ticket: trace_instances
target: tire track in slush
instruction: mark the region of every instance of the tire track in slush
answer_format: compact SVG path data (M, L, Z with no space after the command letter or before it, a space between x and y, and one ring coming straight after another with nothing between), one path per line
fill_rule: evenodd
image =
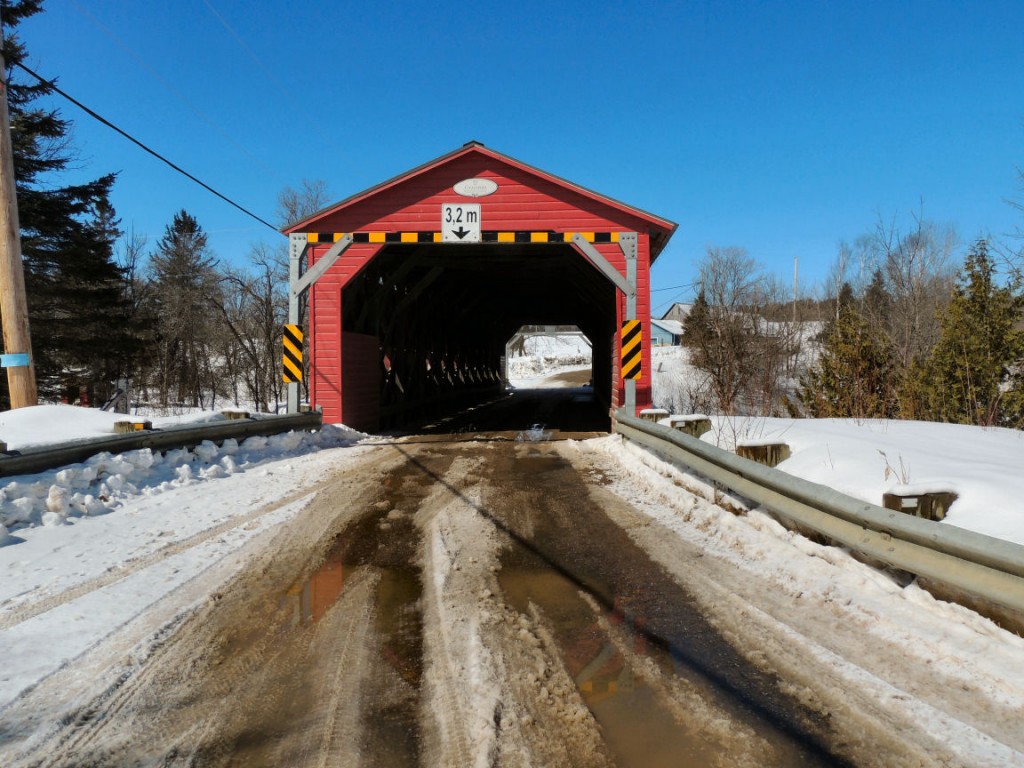
M590 599L663 658L663 675L685 674L698 679L715 711L723 712L770 744L777 757L764 756L772 765L846 765L844 758L832 754L828 746L833 735L819 715L780 691L775 678L751 666L704 618L691 597L639 548L595 503L586 481L552 443L489 443L479 451L488 461L481 471L487 480L487 491L478 502L461 493L461 498L506 535L508 544L501 571L519 568L558 576ZM619 765L649 765L650 754L634 754L615 744L616 730L636 728L625 710L603 717L593 708ZM652 717L659 716L666 726L656 734L660 741L681 737L669 704L656 695L645 700ZM563 615L569 604L536 596L542 614ZM575 637L586 626L554 629L554 636ZM578 649L573 644L563 648L565 663L571 666ZM592 611L583 610L580 616L593 616Z
M112 676L103 691L69 712L53 734L34 743L18 766L138 765L191 766L319 766L357 761L361 765L543 765L675 765L644 761L654 753L630 752L621 730L636 725L608 704L616 693L596 671L604 663L643 665L634 677L656 680L641 703L670 730L687 708L670 699L683 687L672 682L685 665L709 682L685 686L709 691L710 711L743 723L745 755L771 731L783 746L765 750L766 764L793 765L845 764L822 745L828 726L778 691L777 680L752 667L707 624L683 589L602 510L590 488L601 481L583 477L555 444L483 440L456 443L396 441L362 465L363 477L324 480L310 503L207 602L181 618L133 667ZM730 765L725 743L718 764ZM519 587L506 577L527 575ZM616 682L630 679L615 666Z
M254 690L249 684L263 672L274 683L272 670L287 672L307 668L304 649L313 633L307 624L293 622L288 588L314 569L339 531L368 507L380 491L376 480L394 464L378 452L368 455L354 476L334 475L316 484L310 503L251 556L246 568L221 585L207 600L182 613L146 641L146 647L119 651L105 642L96 651L110 660L79 702L69 702L50 732L23 735L20 755L6 749L4 764L22 766L115 766L152 763L154 759L165 765L231 764L231 754L250 717L259 714L264 701L275 699L273 690ZM250 519L311 494L309 488L247 515ZM74 675L74 666L57 674L38 694L51 699L62 676ZM40 707L31 694L18 704L22 721ZM261 721L273 732L273 717Z
M292 493L273 502L243 515L235 517L179 541L166 544L150 554L129 560L110 571L62 591L13 610L0 618L0 630L6 630L75 600L128 578L144 570L246 524L250 523L293 503L315 494L326 481L320 481L313 489L306 488Z

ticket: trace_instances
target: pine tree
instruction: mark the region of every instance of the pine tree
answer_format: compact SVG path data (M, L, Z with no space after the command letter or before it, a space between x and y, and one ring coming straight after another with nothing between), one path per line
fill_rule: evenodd
M41 399L107 387L111 379L126 372L122 369L130 352L130 329L124 321L124 278L113 257L113 244L120 232L108 198L116 175L108 174L88 183L64 186L55 183L74 158L68 147L69 124L57 111L37 107L37 99L51 91L50 86L38 82L22 83L11 77L7 91L30 325L37 380ZM5 32L3 55L9 68L26 58L25 48L10 32L18 23L42 10L41 0L2 3Z
M161 402L166 406L171 400L195 407L213 404L205 396L213 394L215 381L210 351L216 307L220 302L216 261L208 251L206 234L193 216L181 209L167 228L150 260L155 302L158 311L159 383Z
M881 418L894 416L894 378L891 352L883 338L872 332L871 326L858 311L852 292L848 284L844 284L839 296L837 317L828 323L822 335L823 348L817 364L802 378L798 397L809 415L818 418L839 417L862 418Z
M988 252L988 242L979 239L967 257L947 312L943 315L940 339L922 368L920 385L926 416L935 420L965 424L1018 426L1022 423L1021 390L1017 376L1024 362L1024 334L1015 328L1024 311L1024 299L1019 281L1015 280L1005 285L997 284L995 266Z
M861 313L875 332L881 335L889 336L891 319L893 307L893 299L886 285L883 271L879 268L874 271L871 282L865 291L861 304Z
M695 353L705 346L705 338L710 332L710 311L705 292L700 290L690 311L684 319L682 341L684 345L692 349Z

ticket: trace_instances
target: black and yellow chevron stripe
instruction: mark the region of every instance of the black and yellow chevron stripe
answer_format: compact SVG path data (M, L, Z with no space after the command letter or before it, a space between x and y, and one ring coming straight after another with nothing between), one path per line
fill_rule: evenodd
M303 333L299 325L284 325L283 342L283 382L288 383L300 383L303 378Z
M619 239L619 232L564 232L542 231L507 231L492 230L481 232L481 241L485 243L570 243L577 233L591 243L616 243ZM307 243L334 243L346 234L351 234L355 243L391 244L396 243L442 243L442 235L441 231L405 231L395 232L370 231L347 233L306 233Z
M621 332L621 375L623 381L630 379L637 380L641 379L642 365L642 325L640 320L623 321Z

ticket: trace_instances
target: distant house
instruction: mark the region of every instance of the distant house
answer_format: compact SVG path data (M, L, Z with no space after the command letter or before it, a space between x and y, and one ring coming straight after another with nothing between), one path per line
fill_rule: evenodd
M692 309L693 304L675 303L662 315L661 320L672 321L682 324Z
M674 320L652 319L651 324L651 343L653 347L666 346L680 346L683 332L682 323Z

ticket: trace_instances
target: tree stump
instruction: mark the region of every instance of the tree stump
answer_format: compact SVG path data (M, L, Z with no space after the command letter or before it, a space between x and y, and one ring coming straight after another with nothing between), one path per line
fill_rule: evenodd
M648 409L644 409L640 411L639 418L643 420L655 423L669 416L669 412L667 410L658 408L652 408Z
M147 430L152 430L152 422L147 420L119 420L114 423L114 431L119 434Z

